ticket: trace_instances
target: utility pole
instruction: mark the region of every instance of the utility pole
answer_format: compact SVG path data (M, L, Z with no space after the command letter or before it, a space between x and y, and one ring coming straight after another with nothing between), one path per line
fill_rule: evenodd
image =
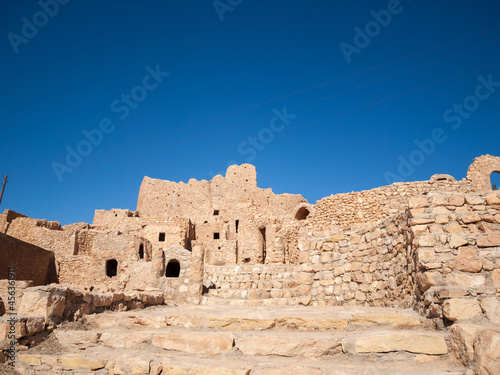
M6 175L5 174L4 179L1 192L0 193L0 206L1 204L1 203L4 192L7 181L8 175Z

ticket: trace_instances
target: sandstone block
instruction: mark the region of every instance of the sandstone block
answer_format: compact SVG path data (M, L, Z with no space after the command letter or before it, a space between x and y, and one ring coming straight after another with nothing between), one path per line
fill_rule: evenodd
M487 330L480 333L478 336L475 347L476 352L474 357L475 361L474 366L475 373L481 375L497 374L500 367L500 332L491 330Z
M500 287L500 271L499 269L495 269L494 271L493 269L491 276L492 276L493 284L496 287Z
M484 313L489 320L494 324L500 325L500 299L494 296L490 296L492 297L487 297L482 300L480 305Z
M436 240L434 235L429 233L424 233L426 234L422 234L417 238L418 244L419 246L426 247L431 247L435 245L436 244Z
M85 369L94 370L100 369L105 367L105 362L101 360L98 360L90 358L77 356L63 356L60 360L63 367L68 370L73 370L81 368Z
M478 238L477 243L478 247L493 247L500 246L500 234L488 234L486 235L482 235L482 236Z
M463 233L463 229L462 228L458 223L459 222L453 221L455 222L451 222L445 229L446 232L450 233L461 234Z
M354 337L347 337L342 340L342 344L344 352L349 353L381 353L395 351L405 351L422 354L447 354L448 350L444 335L435 333L403 332L390 332Z
M66 289L42 286L44 287L34 287L26 289L20 304L19 311L19 315L27 315L42 316L47 320L54 317L62 317L65 308L66 294Z
M415 197L411 197L409 200L409 206L411 209L416 208L420 208L427 207L429 206L429 202L428 199L422 196L419 196Z
M445 275L445 284L451 286L477 287L480 286L485 285L485 277L481 275L471 275L459 273L452 272L452 273Z
M340 338L320 339L287 337L285 336L281 337L276 335L256 336L252 335L235 339L235 347L239 349L244 355L275 355L289 357L301 356L312 357L316 357L324 355L339 353L342 352Z
M226 333L220 332L212 334L206 333L194 333L190 332L181 334L177 333L160 334L154 335L151 344L158 347L168 350L174 350L189 353L203 353L213 355L231 351L233 346L233 335L230 333Z
M446 318L452 321L471 319L481 314L482 312L478 302L475 298L465 299L467 298L454 298L446 300L443 304L443 313Z
M486 201L488 205L500 205L500 194L497 192L492 192L486 196Z
M460 219L464 222L462 223L469 224L479 222L481 221L481 218L477 212L469 212L461 214Z
M455 195L451 197L450 196L449 203L452 206L458 206L456 207L463 206L465 203L465 198L461 196Z
M472 205L483 205L485 202L484 198L480 196L468 194L465 196L466 203Z
M425 291L429 289L430 287L438 285L442 285L443 281L441 273L435 271L433 272L427 272L419 273L417 276L417 283L421 291Z
M468 241L460 236L456 235L457 234L452 234L449 243L451 248L457 248L468 244Z
M481 271L483 263L481 260L477 259L473 256L467 255L459 255L452 260L449 264L449 266L452 270L472 273L476 273Z
M470 324L457 323L452 326L450 333L450 347L452 355L464 366L469 366L473 363L474 357L474 342L477 335L481 331L482 327L478 325Z

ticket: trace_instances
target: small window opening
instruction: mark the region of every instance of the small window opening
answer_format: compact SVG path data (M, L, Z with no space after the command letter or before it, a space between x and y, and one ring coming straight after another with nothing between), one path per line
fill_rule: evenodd
M174 278L178 278L180 274L180 264L178 260L172 259L174 260L170 260L167 265L166 270L165 276L168 277Z
M139 249L139 257L140 259L144 259L144 245L142 244L140 244Z
M159 233L159 240L160 242L164 242L165 240L165 233Z
M304 220L309 216L310 212L306 207L301 207L297 212L295 216L295 219L298 220Z
M213 234L213 238L216 239L220 239L220 233L216 232Z
M214 216L218 216L219 214L219 210L214 210L213 213Z
M106 261L106 275L111 278L117 276L117 271L118 263L116 259L111 259Z
M235 230L237 234L238 232L239 224L239 220L236 220L235 223Z

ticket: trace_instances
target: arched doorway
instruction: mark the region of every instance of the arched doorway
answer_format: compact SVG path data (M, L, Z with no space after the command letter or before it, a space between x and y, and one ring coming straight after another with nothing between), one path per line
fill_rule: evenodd
M142 244L140 244L139 249L138 256L139 254L139 259L144 259L144 245Z
M490 179L492 190L500 190L500 171L495 171L490 174Z
M179 261L175 259L173 259L169 261L166 268L165 276L168 277L173 278L177 278L179 277L181 268L180 265Z

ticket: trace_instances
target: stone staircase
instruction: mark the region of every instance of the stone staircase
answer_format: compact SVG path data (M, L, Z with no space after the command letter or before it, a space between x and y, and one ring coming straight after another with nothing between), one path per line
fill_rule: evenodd
M138 311L112 312L86 316L78 322L62 324L40 345L17 353L17 370L20 374L47 375L78 374L175 374L192 375L196 374L231 375L299 374L324 375L396 374L457 375L467 373L467 369L454 363L450 355L447 331L435 331L431 321L421 317L411 310L388 308L358 307L316 307L290 306L266 308L211 306L176 307L157 306Z

